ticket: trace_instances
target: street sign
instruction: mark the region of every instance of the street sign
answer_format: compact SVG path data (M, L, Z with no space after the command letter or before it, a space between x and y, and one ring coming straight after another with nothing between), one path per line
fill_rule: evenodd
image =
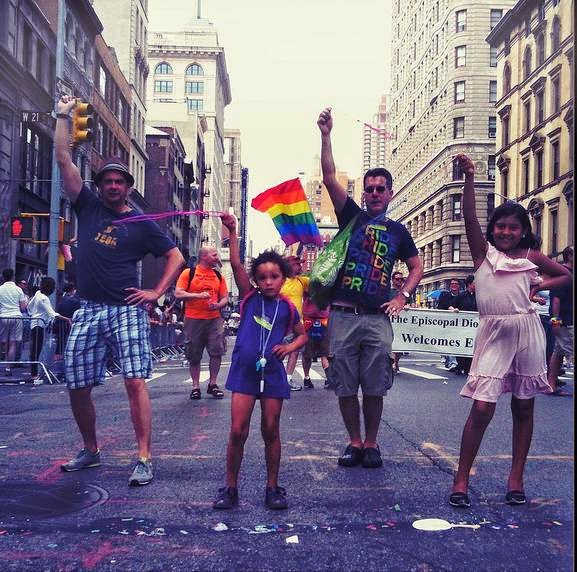
M55 120L52 116L50 112L38 111L27 111L21 110L21 123L39 123L49 127L54 128Z

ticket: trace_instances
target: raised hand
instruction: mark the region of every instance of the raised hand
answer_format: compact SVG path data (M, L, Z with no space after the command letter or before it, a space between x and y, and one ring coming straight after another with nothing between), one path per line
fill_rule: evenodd
M236 219L234 215L226 213L222 213L220 216L221 220L223 224L228 230L232 232L236 230Z
M57 103L57 113L69 114L71 110L75 107L77 102L75 97L67 95L62 95L60 99Z
M463 154L458 154L455 158L459 163L459 167L462 172L466 175L474 175L475 171L474 165L471 159L467 155Z
M321 112L317 121L317 124L320 130L323 135L329 135L333 127L333 121L331 113L332 108L328 107L330 108L326 108Z

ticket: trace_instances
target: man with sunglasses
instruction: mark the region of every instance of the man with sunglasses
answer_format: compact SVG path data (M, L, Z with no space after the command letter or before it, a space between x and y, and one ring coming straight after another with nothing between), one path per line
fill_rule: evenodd
M393 336L390 317L398 315L405 306L422 277L423 267L413 240L404 226L386 217L386 211L392 196L392 176L385 168L378 168L367 171L364 176L363 210L352 200L337 179L331 144L332 119L330 107L320 113L317 123L321 133L321 164L324 182L334 207L341 231L351 220L355 220L348 247L345 263L341 269L334 286L329 323L330 355L330 374L350 441L338 462L339 466L350 467L361 464L366 468L376 468L383 465L377 438L383 407L383 397L392 386L393 378L390 358ZM400 259L406 263L409 273L401 290L391 299L391 277L395 261ZM362 412L364 417L365 439L361 436L359 386L363 394Z
M122 224L122 219L136 214L127 200L135 180L120 159L112 158L104 163L94 177L99 193L94 193L83 181L79 170L72 159L69 144L70 115L77 103L74 97L63 95L57 105L55 140L55 150L65 194L72 204L78 221L77 283L81 306L75 313L65 352L66 379L72 411L83 440L83 447L76 457L60 466L62 470L68 472L100 466L101 460L95 429L96 415L91 393L94 386L103 385L108 350L115 350L121 364L138 448L138 460L129 479L129 486L146 485L154 479L150 457L152 416L150 399L144 378L151 377L152 365L148 317L144 307L145 303L155 303L174 281L185 259L172 241L153 220ZM165 259L164 271L153 289L139 288L137 263L149 253Z

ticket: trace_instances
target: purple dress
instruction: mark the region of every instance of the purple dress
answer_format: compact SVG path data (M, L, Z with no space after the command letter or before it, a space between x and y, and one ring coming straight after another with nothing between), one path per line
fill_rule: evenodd
M292 303L281 295L278 300L265 298L260 292L255 290L246 296L241 306L241 320L232 357L232 361L225 388L231 391L250 395L284 399L290 399L290 390L283 362L270 352L275 345L282 343L284 338L292 332L292 328L300 319L298 312ZM260 392L261 371L257 371L256 364L261 357L261 350L265 344L264 355L267 361L264 371L264 392Z

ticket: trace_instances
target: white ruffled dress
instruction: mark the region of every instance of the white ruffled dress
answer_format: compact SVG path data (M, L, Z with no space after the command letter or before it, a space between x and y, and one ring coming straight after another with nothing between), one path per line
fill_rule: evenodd
M539 393L552 393L548 383L545 354L545 333L539 317L529 299L530 287L541 282L534 264L526 258L511 259L489 243L485 259L475 274L476 298L480 321L476 337L472 363L467 381L460 393L463 396L482 401L495 403L501 394L509 392L519 399L530 399Z

